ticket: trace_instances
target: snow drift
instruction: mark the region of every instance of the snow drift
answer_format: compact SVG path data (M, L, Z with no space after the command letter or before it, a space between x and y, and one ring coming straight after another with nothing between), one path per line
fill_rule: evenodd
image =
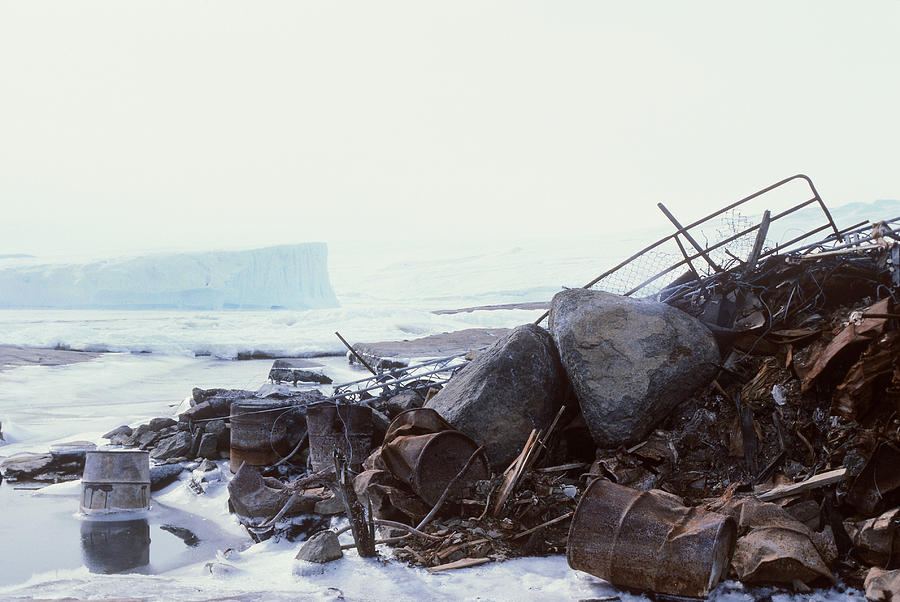
M0 308L147 309L312 309L337 306L338 302L330 283L327 266L327 246L323 243L307 243L242 251L225 251L150 255L80 264L40 265L33 263L0 268Z

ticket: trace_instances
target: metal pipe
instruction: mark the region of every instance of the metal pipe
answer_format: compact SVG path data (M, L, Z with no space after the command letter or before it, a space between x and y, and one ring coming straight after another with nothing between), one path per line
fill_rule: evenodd
M372 374L377 376L378 374L362 357L341 335L340 333L336 331L335 334L341 341L349 350Z

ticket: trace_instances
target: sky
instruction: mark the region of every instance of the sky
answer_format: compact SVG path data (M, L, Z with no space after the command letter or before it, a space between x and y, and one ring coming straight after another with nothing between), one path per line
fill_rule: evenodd
M807 173L828 205L900 197L900 93L900 1L635 1L385 2L87 1L0 1L0 254L120 253L146 250L236 248L311 241L516 239L592 235L664 221L655 204L662 201L685 223L792 174Z

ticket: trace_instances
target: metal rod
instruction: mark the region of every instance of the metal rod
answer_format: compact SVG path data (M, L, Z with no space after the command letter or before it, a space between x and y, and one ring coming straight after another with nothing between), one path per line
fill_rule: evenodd
M791 253L801 253L804 251L818 247L831 242L839 236L832 234L827 237L819 241L798 248L791 251ZM848 227L840 232L841 236L855 234L861 232L867 228L870 220L863 220L863 221Z
M341 335L340 333L336 331L335 334L341 341L349 350L373 375L377 376L378 374L362 357Z
M686 251L678 236L675 236L675 241L690 270L694 276L697 281L701 280L701 277L688 258L687 252Z
M743 273L744 277L748 276L755 267L767 235L770 223L771 214L769 210L765 210L754 244L753 248L747 260Z
M686 230L668 209L661 202L657 202L657 206L675 226L678 230L677 234L683 234L688 241L710 266L717 272L721 272L722 270L703 250L694 238Z

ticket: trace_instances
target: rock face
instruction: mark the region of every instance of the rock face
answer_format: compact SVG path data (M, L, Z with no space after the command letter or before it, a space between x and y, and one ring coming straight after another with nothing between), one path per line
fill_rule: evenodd
M720 358L717 345L711 333L702 323L676 308L660 303L629 298L594 290L572 289L556 294L551 303L550 330L592 436L599 447L611 447L640 441L679 404L699 387L708 383Z
M536 325L530 324L518 327L481 354L459 373L425 405L436 411L455 428L467 435L478 443L486 445L486 455L492 466L505 468L523 447L532 429L547 427L560 406L567 387L565 376L554 344L548 332Z

